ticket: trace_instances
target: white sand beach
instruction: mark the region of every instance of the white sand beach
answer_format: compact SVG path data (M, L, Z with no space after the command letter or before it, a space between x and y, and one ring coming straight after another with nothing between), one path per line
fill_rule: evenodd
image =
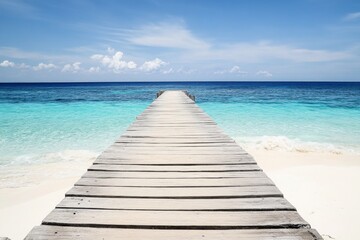
M360 203L360 170L360 155L356 154L312 153L287 152L262 150L264 151L246 149L252 154L258 163L283 193L285 198L291 202L297 209L301 216L326 239L349 240L357 239L353 236L360 236L360 231L358 217L360 210L359 201Z
M351 240L360 235L360 229L358 225L357 216L360 212L360 193L357 189L360 189L360 156L355 154L311 153L288 152L246 149L249 153L253 155L259 164L284 194L287 199L295 206L303 218L310 223L313 228L317 229L324 239ZM35 225L39 225L44 217L61 201L66 191L70 189L78 178L83 174L91 163L92 159L88 161L78 162L72 161L68 162L45 164L38 166L32 166L32 177L39 176L30 186L22 187L11 187L0 189L0 237L8 237L14 240L22 239ZM56 170L64 173L63 177L50 177ZM44 171L48 171L47 175L36 174Z
M77 161L70 161L22 167L21 172L21 176L16 176L13 181L26 181L25 187L8 187L0 189L0 237L8 237L12 240L18 240L23 239L34 226L39 225L45 216L63 199L65 194L81 176L91 164L94 159L90 158L89 160ZM15 171L14 169L8 168L7 171ZM11 182L11 178L5 181Z

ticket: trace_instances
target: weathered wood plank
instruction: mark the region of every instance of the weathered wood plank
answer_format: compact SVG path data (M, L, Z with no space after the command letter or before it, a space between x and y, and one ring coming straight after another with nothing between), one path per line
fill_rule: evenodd
M103 164L95 164L90 166L89 170L97 171L101 170L102 171L120 171L127 172L134 171L147 172L145 171L154 172L213 172L234 171L261 171L257 164L235 165L204 165L186 166L172 165L168 166L150 165L125 165Z
M271 197L265 198L240 198L218 199L167 199L121 198L107 198L85 197L65 197L57 206L57 208L106 209L131 210L173 210L192 211L190 210L205 211L263 211L267 210L271 211L278 210L296 210L285 198L275 198Z
M106 152L119 152L131 153L135 152L140 153L164 152L173 153L185 151L188 153L186 154L192 153L208 155L210 153L216 152L220 152L224 151L229 153L226 155L232 154L236 155L245 153L246 152L239 147L236 147L231 145L225 146L222 144L180 144L175 145L165 144L136 144L128 143L130 144L122 143L116 143L111 146Z
M223 186L221 187L240 186L256 186L275 185L267 176L262 178L248 178L240 180L235 178L213 179L155 179L123 179L119 178L113 179L105 178L82 178L75 183L76 186L117 186L130 187L128 186L137 187L216 187Z
M229 143L231 142L226 143L212 142L205 143L195 142L171 143L163 143L159 142L155 144L154 142L150 143L143 141L145 142L117 142L112 145L112 147L116 149L117 148L121 147L122 148L142 148L146 150L149 148L154 149L168 149L173 150L178 149L180 150L184 148L192 148L207 149L220 150L220 151L224 149L235 150L242 150L242 148L241 148L234 143Z
M197 151L193 149L192 148L191 152L186 150L186 149L179 150L173 149L175 150L169 149L168 151L165 149L158 151L149 149L149 150L142 149L141 151L137 149L133 148L128 148L124 149L116 149L118 150L110 149L104 151L103 155L110 154L115 154L123 156L138 155L170 155L168 154L175 155L183 156L186 155L200 155L205 157L210 155L211 156L217 155L220 156L230 156L228 155L235 156L239 156L248 154L242 151L225 151L223 152L219 151L215 151L209 150L211 151L201 150L201 149Z
M185 158L165 158L167 157L159 158L145 158L147 157L141 158L133 158L135 159L127 158L123 159L115 156L111 156L101 156L95 160L94 164L123 164L158 165L193 165L191 166L198 165L209 165L238 164L238 165L245 164L253 164L256 162L252 158L234 159L225 159L221 161L216 161L216 159L199 159L189 158L191 159ZM142 155L137 155L140 156Z
M210 212L206 211L169 211L115 210L101 210L79 209L55 209L43 220L43 224L55 224L69 226L98 227L102 227L123 228L121 227L134 228L165 229L229 229L264 228L289 228L310 227L295 211L263 211L260 215L258 211L242 211L230 212L214 211Z
M78 196L98 197L141 198L239 198L270 197L283 197L282 193L274 186L260 186L228 187L180 187L176 188L166 187L161 188L157 187L145 187L147 188L139 187L108 187L86 186L75 186L67 192L65 196L72 197Z
M138 131L153 132L160 130L164 131L166 133L172 133L180 130L184 132L185 133L192 133L190 132L199 133L210 134L223 133L213 125L209 126L203 125L199 125L191 127L192 126L172 126L154 127L156 126L150 127L152 128L146 127L134 126L130 125L126 132L134 131Z
M315 229L261 229L251 230L247 229L237 230L213 230L209 231L199 230L164 230L142 229L125 229L103 228L75 227L53 226L43 225L38 227L33 228L29 235L24 240L90 240L144 240L186 240L197 240L201 239L212 240L219 240L223 239L230 240L276 240L280 239L287 240L313 240L322 239Z
M159 155L155 154L149 155L120 155L109 153L102 153L97 159L94 163L106 163L141 164L155 164L178 165L211 164L252 164L256 163L254 159L248 154L236 155L224 155L226 156L218 155L209 155L205 156L199 155L181 155L167 154Z
M164 146L160 144L158 145L147 145L150 147L140 146L132 143L128 144L115 143L108 148L106 152L114 151L119 152L126 151L155 152L160 151L160 152L168 150L172 152L175 151L185 151L183 150L194 152L200 152L205 154L209 152L215 152L224 153L228 152L236 154L237 153L242 154L246 152L239 146L232 143L226 143L218 144L219 146L215 144L187 144L168 146ZM130 147L129 150L125 148ZM145 145L147 144L142 144Z
M182 138L168 137L167 138L163 137L164 138L158 137L121 137L115 142L117 143L121 143L142 144L193 144L213 144L230 143L234 143L234 140L223 138L216 138L200 137L192 138L186 137Z
M186 154L179 155L170 153L166 154L159 154L155 153L150 155L148 154L139 154L135 155L125 154L120 155L113 153L104 152L98 157L104 159L130 159L135 161L138 160L150 161L165 160L170 164L177 161L189 161L210 162L225 163L228 161L234 161L239 163L242 161L251 161L251 159L254 164L255 162L250 155L246 153L237 155L224 155L218 154L208 155Z
M262 171L236 172L170 172L172 173L166 172L120 172L98 171L87 171L82 177L99 178L136 178L141 179L154 178L177 179L189 179L210 178L259 178L268 177Z

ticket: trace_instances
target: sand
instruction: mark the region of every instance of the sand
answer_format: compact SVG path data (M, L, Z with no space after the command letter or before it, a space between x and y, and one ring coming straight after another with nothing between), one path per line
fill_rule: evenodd
M360 213L360 155L356 154L309 153L266 151L253 150L247 149L255 158L258 163L283 193L285 198L289 200L297 209L301 216L326 239L349 240L358 239L353 236L360 236L360 222L357 217Z
M63 199L65 194L89 167L94 159L92 158L85 161L70 161L55 163L49 163L45 164L1 169L0 174L2 181L7 181L1 183L0 194L0 237L8 237L12 240L18 240L23 239L34 226L42 224L40 223L53 208ZM3 178L5 170L14 179ZM27 185L19 188L19 184Z
M360 236L360 224L356 217L360 212L360 173L360 155L354 154L310 153L289 152L245 149L255 157L259 164L284 194L287 199L295 206L304 219L308 221L312 227L317 229L324 239L353 240L355 236ZM66 191L70 189L78 178L86 171L90 161L72 162L46 164L39 166L29 166L33 175L27 177L36 178L29 187L7 187L0 189L0 237L8 237L14 240L23 239L26 235L35 225L39 225L44 217L61 201ZM52 173L59 170L65 174L52 177ZM30 169L24 169L24 173ZM41 174L46 170L47 174Z

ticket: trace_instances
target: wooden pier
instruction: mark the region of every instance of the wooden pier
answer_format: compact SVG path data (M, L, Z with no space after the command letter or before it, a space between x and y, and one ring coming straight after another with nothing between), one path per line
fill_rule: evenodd
M113 240L117 239L130 240L197 240L202 239L221 240L258 239L267 240L272 239L313 240L322 238L297 212L295 208L285 199L280 191L259 167L251 156L247 153L219 128L213 120L193 102L194 97L182 91L165 91L158 94L158 98L148 107L116 142L100 155L94 163L57 206L43 221L41 225L33 228L26 238L28 240L38 239L87 240Z

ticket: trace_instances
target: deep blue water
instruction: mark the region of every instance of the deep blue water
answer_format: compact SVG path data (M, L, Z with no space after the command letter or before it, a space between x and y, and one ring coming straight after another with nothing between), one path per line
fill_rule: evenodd
M17 83L13 84L9 83L0 83L0 102L7 102L15 103L28 102L49 102L104 101L151 101L157 91L165 89L182 89L187 90L196 96L199 103L206 102L219 102L224 103L238 101L243 101L257 103L281 103L294 101L307 104L316 104L320 103L331 106L338 107L354 107L356 108L360 106L360 82L249 82L140 82L117 83L110 82L106 83Z

